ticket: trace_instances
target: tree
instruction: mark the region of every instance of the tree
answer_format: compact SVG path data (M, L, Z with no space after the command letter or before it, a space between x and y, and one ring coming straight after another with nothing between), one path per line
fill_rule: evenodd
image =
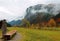
M52 26L52 27L56 26L56 23L54 19L50 19L49 23L48 21L48 26Z
M21 21L23 22L22 25L26 27L29 27L30 26L30 22L28 20L24 19Z

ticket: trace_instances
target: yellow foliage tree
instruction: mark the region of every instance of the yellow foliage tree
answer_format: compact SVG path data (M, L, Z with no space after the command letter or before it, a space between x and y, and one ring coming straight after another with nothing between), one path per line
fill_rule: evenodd
M54 19L53 18L49 20L48 25L48 26L52 27L56 26L56 23Z

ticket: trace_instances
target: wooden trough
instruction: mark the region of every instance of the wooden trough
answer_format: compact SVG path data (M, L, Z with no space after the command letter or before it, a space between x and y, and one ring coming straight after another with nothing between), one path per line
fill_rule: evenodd
M10 31L5 34L4 37L6 40L10 40L13 36L14 38L14 34L15 36L17 31L15 30L12 31Z
M7 24L5 19L3 20L1 20L0 23L0 28L2 31L2 38L8 40L9 40L16 34L16 30L14 30L7 32Z

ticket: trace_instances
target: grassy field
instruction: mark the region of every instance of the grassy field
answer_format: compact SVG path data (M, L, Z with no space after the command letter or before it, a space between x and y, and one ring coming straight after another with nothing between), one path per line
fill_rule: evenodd
M23 28L11 27L12 28L8 28L8 30L15 30L16 29L18 33L20 33L21 36L22 34L22 39L17 41L60 41L60 31L54 30L53 31L49 30L44 30L32 29ZM58 28L58 30L59 30L59 29Z
M18 34L19 32L20 34L22 37L21 38L23 39L19 40L17 41L60 41L60 30L59 32L60 28L50 29L52 28L47 29L43 30L45 29L42 30L34 29L20 28L16 27L12 27L7 29L9 30L7 31L13 30L17 30ZM1 35L1 29L0 31L0 37Z

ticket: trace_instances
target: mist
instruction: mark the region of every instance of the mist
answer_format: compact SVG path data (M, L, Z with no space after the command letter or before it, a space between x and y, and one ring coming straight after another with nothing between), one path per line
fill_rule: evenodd
M8 21L10 21L18 19L23 19L25 17L26 13L26 9L31 6L33 6L39 4L48 4L46 5L51 4L60 4L60 0L0 0L0 10L1 14L0 12L1 19L0 20L5 19ZM55 12L58 13L57 11L60 11L59 10L58 6L55 7L58 7L53 10L57 9L56 10L56 11L52 12L55 14ZM38 11L39 12L43 10L45 13L46 12L48 11L46 9L42 9L42 10ZM32 11L33 13L37 11L33 11Z

